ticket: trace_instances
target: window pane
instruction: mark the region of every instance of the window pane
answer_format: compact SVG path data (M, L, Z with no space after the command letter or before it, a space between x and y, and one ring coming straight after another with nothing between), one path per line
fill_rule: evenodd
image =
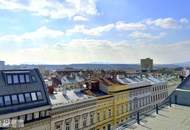
M19 75L20 83L25 83L24 75L22 74L23 75Z
M25 78L27 83L30 82L29 75L27 74L26 73Z
M4 96L5 104L6 105L11 105L11 103L10 96Z
M18 100L17 95L13 95L11 96L12 100L12 104L18 104Z
M4 106L3 97L0 97L0 107Z
M19 75L13 75L13 83L19 83L18 76Z
M36 93L31 93L32 99L32 101L36 101L37 100Z
M40 117L45 117L45 111L41 111L40 113Z
M37 92L37 94L38 100L42 100L42 96L41 92Z
M32 114L28 114L27 117L27 121L33 120L32 119Z
M7 75L7 80L8 84L12 84L12 76L11 75Z
M19 94L18 97L19 97L19 101L20 103L24 103L25 102L24 95L23 94Z
M25 96L26 102L31 102L31 97L29 93L26 93Z
M34 115L34 119L38 119L39 117L39 112L35 112Z

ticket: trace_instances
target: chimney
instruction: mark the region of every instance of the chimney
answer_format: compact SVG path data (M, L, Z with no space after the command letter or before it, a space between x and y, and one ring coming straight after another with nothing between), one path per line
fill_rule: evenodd
M52 86L48 86L48 92L49 94L53 94L54 92L54 87Z

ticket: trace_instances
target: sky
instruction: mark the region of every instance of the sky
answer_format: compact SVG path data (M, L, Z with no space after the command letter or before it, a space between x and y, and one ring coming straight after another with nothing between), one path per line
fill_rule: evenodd
M189 9L190 1L188 0L0 0L0 60L6 61L6 64L62 64L85 63L123 63L121 64L139 63L141 58L152 58L156 64L166 64L190 61L190 8Z

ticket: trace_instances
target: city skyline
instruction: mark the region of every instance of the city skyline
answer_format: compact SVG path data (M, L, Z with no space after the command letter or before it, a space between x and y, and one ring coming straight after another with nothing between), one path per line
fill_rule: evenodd
M189 35L190 33L190 17L188 5L190 4L188 0L181 1L163 0L156 1L146 0L142 1L132 0L119 0L115 1L103 0L74 0L57 0L53 1L47 0L0 0L0 12L1 16L0 23L0 59L5 61L9 64L23 64L27 63L34 64L61 64L84 63L139 63L140 59L149 57L153 59L156 64L166 64L190 61L189 57L190 43Z

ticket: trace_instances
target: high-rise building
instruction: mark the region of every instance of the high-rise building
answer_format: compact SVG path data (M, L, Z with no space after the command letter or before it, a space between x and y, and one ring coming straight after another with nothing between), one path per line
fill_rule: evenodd
M153 59L147 58L145 59L141 59L141 70L144 71L152 71L153 69Z

